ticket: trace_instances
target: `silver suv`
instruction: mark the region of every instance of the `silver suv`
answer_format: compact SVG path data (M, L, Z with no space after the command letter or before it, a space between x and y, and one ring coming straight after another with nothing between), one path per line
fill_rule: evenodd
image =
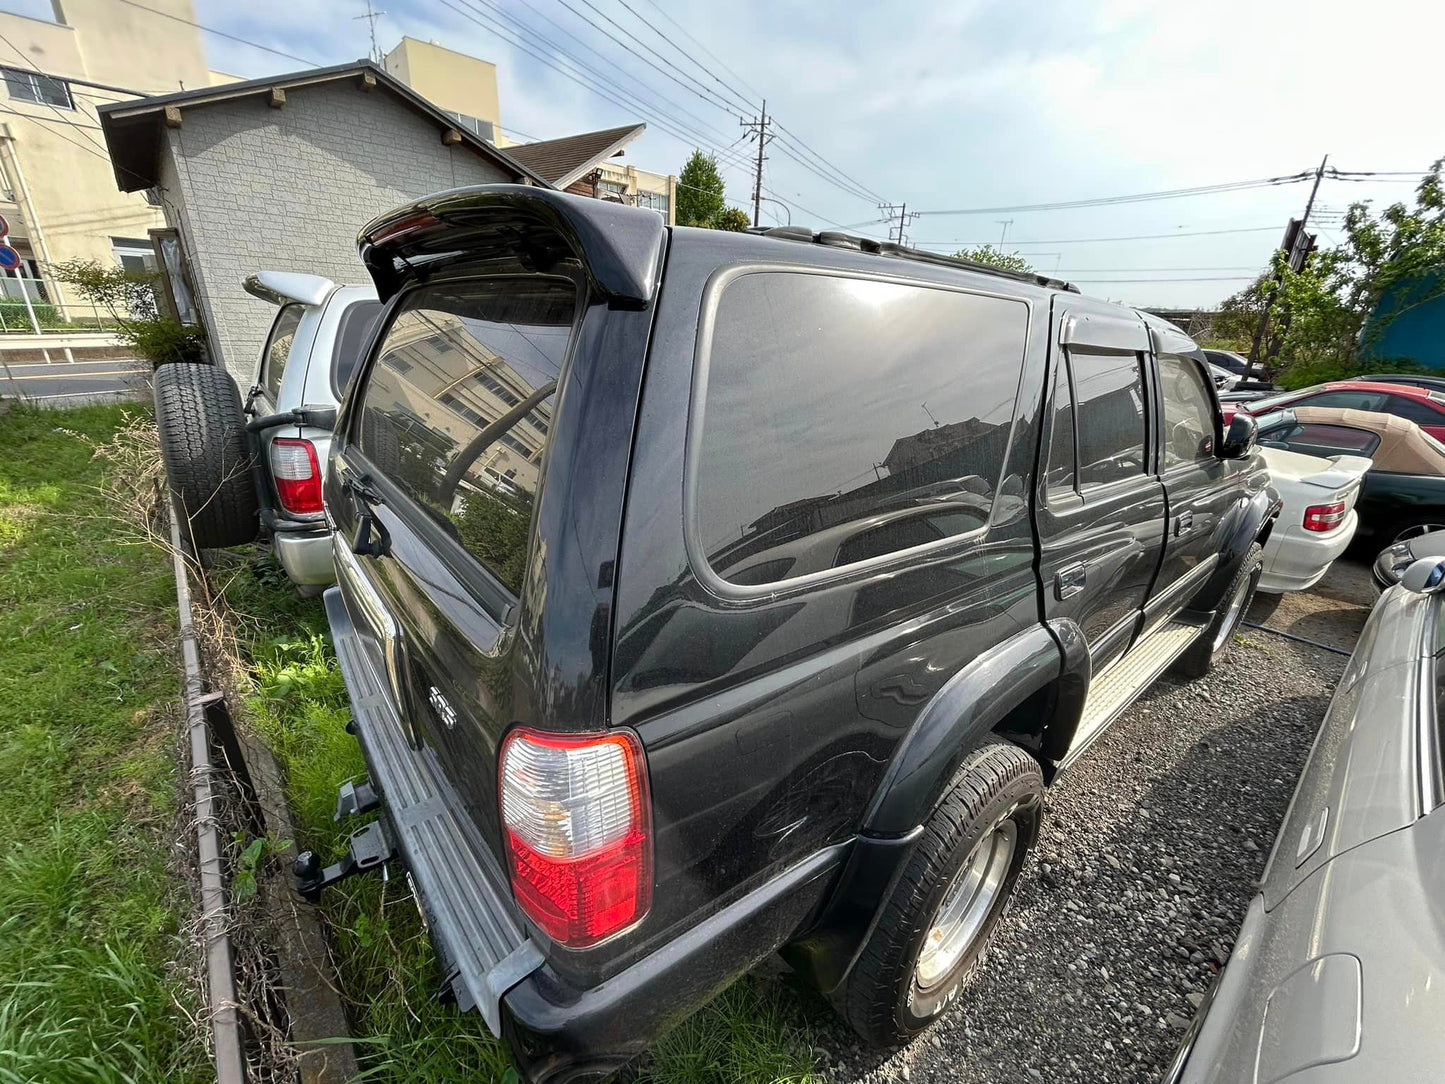
M249 293L278 307L260 355L244 408L235 384L220 366L170 363L157 369L154 382L157 424L168 477L187 519L190 539L197 548L217 548L253 542L264 531L284 572L306 595L334 581L330 536L322 501L322 486L337 407L381 308L372 286L343 286L317 275L261 270L243 283Z

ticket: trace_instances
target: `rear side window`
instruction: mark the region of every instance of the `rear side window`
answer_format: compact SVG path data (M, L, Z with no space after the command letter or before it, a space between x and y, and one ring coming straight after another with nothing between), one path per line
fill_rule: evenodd
M277 401L283 377L297 328L304 313L303 306L293 303L285 306L280 310L273 324L263 353L262 384L274 404Z
M1388 397L1385 393L1350 389L1324 392L1298 399L1292 405L1300 406L1323 407L1377 411L1384 409Z
M333 392L338 400L342 399L362 353L367 346L382 308L379 301L361 301L348 306L343 312L337 332L331 370L331 380Z
M514 594L519 591L543 453L549 431L556 384L572 336L578 305L578 289L572 281L538 276L467 281L423 287L406 296L386 332L362 397L359 445L364 454Z
M1261 439L1285 445L1288 449L1306 454L1329 456L1340 454L1370 456L1379 445L1380 439L1376 434L1355 428L1327 424L1307 423L1283 427L1261 435Z
M1146 429L1144 384L1138 355L1108 355L1069 351L1069 363L1072 369L1076 394L1077 473L1080 489L1139 476L1144 473Z
M1028 310L1023 302L911 285L790 272L746 273L726 285L718 302L693 424L693 530L713 570L732 583L754 585L796 578L968 533L988 523L1006 454L1027 336Z

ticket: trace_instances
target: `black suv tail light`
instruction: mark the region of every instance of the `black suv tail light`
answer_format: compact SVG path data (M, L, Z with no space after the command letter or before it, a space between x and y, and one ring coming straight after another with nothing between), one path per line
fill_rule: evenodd
M627 730L589 735L556 735L518 727L503 742L499 764L499 791L512 885L519 906L554 940L573 949L593 945L635 924L648 913L652 889L652 847L650 805L645 762L639 740Z

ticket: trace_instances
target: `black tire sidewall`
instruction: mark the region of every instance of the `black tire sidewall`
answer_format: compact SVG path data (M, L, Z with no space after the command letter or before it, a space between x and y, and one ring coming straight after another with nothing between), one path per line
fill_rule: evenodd
M1037 837L1042 808L1041 794L1031 786L1032 781L1027 776L1007 783L959 833L950 857L919 910L921 921L916 925L905 959L905 977L900 983L895 1018L901 1031L913 1034L923 1030L941 1016L970 982L984 962L997 925L1010 906L1017 879ZM987 832L1009 817L1016 821L1018 835L1003 886L976 938L948 975L928 990L919 988L916 971L919 956L940 904L955 875Z
M157 366L152 379L159 447L169 486L188 522L183 525L197 548L221 548L253 542L259 533L259 505L250 465L251 451L238 389L224 369L206 364L175 362Z

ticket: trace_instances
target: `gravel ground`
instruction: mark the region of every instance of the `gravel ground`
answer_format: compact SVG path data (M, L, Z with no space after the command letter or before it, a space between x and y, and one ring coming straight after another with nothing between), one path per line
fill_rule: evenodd
M1195 683L1165 678L1134 705L1050 791L1043 832L979 979L960 996L959 1006L924 1037L903 1050L879 1052L862 1045L816 996L802 995L803 1009L817 1036L820 1060L838 1082L931 1081L967 1084L1045 1081L1129 1082L1158 1080L1200 998L1227 957L1345 657L1246 628L1215 673ZM1252 608L1249 619L1349 648L1374 597L1362 570L1345 564L1312 592Z

